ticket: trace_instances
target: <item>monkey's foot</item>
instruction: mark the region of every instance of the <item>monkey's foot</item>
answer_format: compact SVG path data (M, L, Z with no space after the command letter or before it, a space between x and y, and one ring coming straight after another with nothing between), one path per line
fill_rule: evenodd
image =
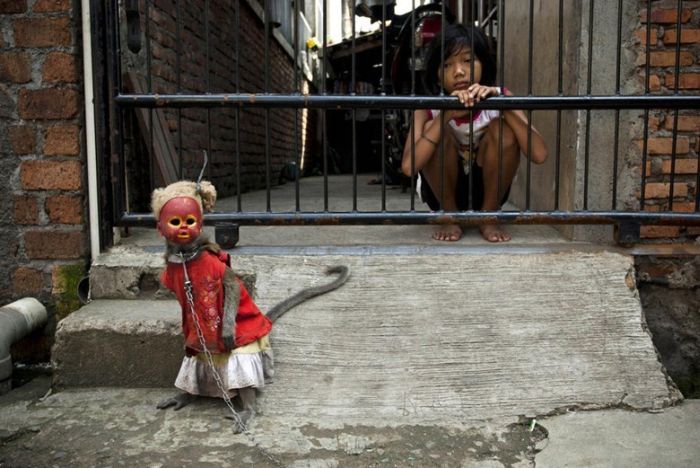
M248 422L252 419L255 413L253 410L244 410L236 413L237 417L230 415L225 416L226 418L234 421L234 433L238 434L243 432L247 430L247 426Z
M166 409L173 406L175 411L179 410L190 403L194 400L195 396L188 393L180 393L178 395L164 399L159 402L156 407L159 409Z

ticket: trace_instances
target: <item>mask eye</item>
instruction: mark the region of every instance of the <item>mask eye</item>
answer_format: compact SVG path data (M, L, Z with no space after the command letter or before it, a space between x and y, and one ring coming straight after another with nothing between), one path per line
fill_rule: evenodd
M189 215L186 220L186 224L189 226L193 226L193 225L197 224L197 219L193 216Z
M175 227L179 227L181 223L181 222L180 218L176 217L174 217L170 219L169 218L168 223L169 225Z

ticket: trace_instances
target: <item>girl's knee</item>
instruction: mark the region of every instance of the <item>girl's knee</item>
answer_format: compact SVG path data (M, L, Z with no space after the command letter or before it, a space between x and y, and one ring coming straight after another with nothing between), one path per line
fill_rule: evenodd
M517 141L514 131L504 122L502 123L497 119L489 123L487 136L489 139L490 143L497 145L496 147L502 145L505 151L517 147Z

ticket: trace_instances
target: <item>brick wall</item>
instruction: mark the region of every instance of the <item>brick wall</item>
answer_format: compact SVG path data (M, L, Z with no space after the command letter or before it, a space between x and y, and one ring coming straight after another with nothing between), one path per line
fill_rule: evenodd
M680 39L680 55L679 94L696 94L700 92L700 2L685 2L680 13L681 27L680 36L676 29L678 17L677 1L652 1L650 53L650 91L654 94L672 94L675 90L675 71L676 47ZM646 168L645 209L649 211L668 210L671 187L672 155L674 119L675 111L663 110L650 111L649 125L648 156ZM674 171L672 211L691 212L695 210L695 199L697 191L698 157L700 153L700 111L680 110L677 126L676 158ZM700 228L671 226L648 226L642 228L642 236L650 240L664 241L670 239L689 240L700 234ZM638 48L638 78L643 85L645 80L647 21L646 1L640 1L640 25L636 32ZM642 148L642 131L638 133L637 147Z
M235 9L232 2L221 0L211 0L208 13L204 11L204 4L200 2L180 2L181 21L178 26L176 1L172 0L154 1L149 11L148 40L137 56L125 50L128 67L151 79L153 93L198 93L213 92L228 93L236 91L236 52ZM177 150L182 152L185 178L195 178L200 168L202 150L210 148L210 169L207 176L216 186L221 197L236 194L236 149L235 110L230 109L197 109L165 110L171 138ZM275 92L286 93L293 92L294 78L291 58L274 38L270 38L270 61L269 90L265 90L264 35L263 23L246 1L241 1L240 34L240 91L250 93ZM265 188L265 110L242 110L241 114L239 147L241 152L241 191ZM275 109L270 111L270 150L273 185L277 182L282 165L295 159L295 111L290 109ZM299 132L306 128L306 138L299 137L307 142L307 153L312 147L315 133L313 113L307 113L311 118L302 118L302 111L297 111L299 116ZM207 64L207 15L209 31L209 60ZM303 92L309 92L308 84L302 78ZM151 59L150 74L147 65L149 50ZM141 26L146 30L145 20Z
M79 276L84 272L88 255L86 237L86 206L83 146L82 74L80 70L80 37L77 4L69 0L1 0L0 5L0 97L0 169L3 188L1 203L3 227L0 236L0 299L3 304L24 296L37 297L49 310L53 321L77 306L73 300L67 300L67 296L75 296L73 288L65 286L77 280L66 276ZM32 351L35 356L48 352L47 339L40 339Z

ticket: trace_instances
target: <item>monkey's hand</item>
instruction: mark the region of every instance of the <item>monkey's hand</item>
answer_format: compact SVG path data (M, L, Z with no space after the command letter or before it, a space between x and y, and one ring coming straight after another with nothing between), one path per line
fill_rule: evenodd
M224 306L222 326L222 340L227 352L235 348L235 324L239 306L240 298L240 286L232 269L226 268L223 279L224 287Z
M179 410L193 401L194 396L188 393L181 393L179 394L162 400L156 405L157 409L166 409L173 406L175 411Z

